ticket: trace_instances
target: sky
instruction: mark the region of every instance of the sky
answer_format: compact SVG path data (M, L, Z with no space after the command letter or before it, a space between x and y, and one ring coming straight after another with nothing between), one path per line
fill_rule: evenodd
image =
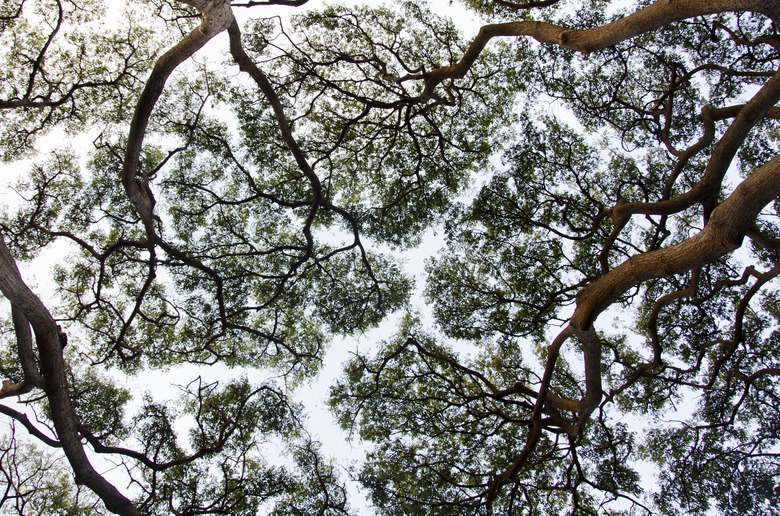
M330 386L343 372L343 364L349 360L358 348L364 350L394 335L401 313L389 317L381 326L362 335L334 338L326 355L321 371L315 380L296 389L292 394L293 398L302 402L307 408L309 426L313 437L322 443L324 453L332 457L339 465L349 493L350 504L357 514L370 514L370 509L364 493L357 482L350 479L348 469L359 464L367 447L356 439L352 439L338 427L326 405ZM425 282L425 260L439 251L445 243L442 233L430 229L422 240L423 244L418 248L401 253L401 258L406 262L405 271L416 279L416 288L412 298L412 307L431 327L434 323L430 310L426 309L423 293ZM476 34L481 26L471 13L464 9L460 3L446 0L436 0L429 3L435 13L452 17L467 39ZM322 0L310 0L303 8L315 10L331 4L346 5L363 5L364 1L346 0L342 2L330 2ZM302 8L279 8L279 15L302 13ZM238 8L235 15L240 18L243 13Z
M390 338L395 331L398 316L392 316L378 328L363 335L346 338L334 338L319 376L310 383L298 388L292 395L306 405L309 416L308 425L313 437L322 442L324 453L335 459L342 469L342 476L347 482L352 507L358 514L368 514L368 505L356 482L349 481L347 468L360 460L363 454L363 447L356 441L349 442L347 435L337 427L325 405L329 392L329 387L342 371L342 366L357 349L369 349L377 342ZM422 293L425 283L424 263L426 258L435 255L445 243L441 233L430 231L423 239L424 244L419 248L401 254L406 263L406 272L415 276L417 288L413 297L413 308L419 311L428 325L433 326L432 318L426 309ZM59 250L25 267L23 273L32 288L45 299L53 294L48 288L47 277L50 273L51 266L59 257ZM433 10L456 18L456 25L461 27L467 39L476 34L480 24L456 3L452 5L447 0L432 2ZM169 378L162 379L158 371L141 374L135 387L139 391L149 391L173 396L176 392L169 387ZM16 165L12 167L0 165L0 176L6 184L5 190L0 192L0 202L12 203L15 196L7 186L22 169ZM236 9L238 18L245 18L247 14L268 15L273 12L282 16L302 12L304 8L272 7L268 8ZM202 373L206 382L223 378L224 369L216 368L199 371L192 366L170 371L172 377L179 377L179 372L185 372L188 379ZM209 43L197 56L209 55L219 62L221 56L227 47L227 39L224 34ZM58 145L63 138L61 134L55 133L40 142L41 149ZM570 119L567 112L562 107L552 104L548 108L560 117ZM73 142L73 146L89 148L92 140L87 136ZM310 0L305 9L317 9L328 3L321 0ZM361 2L349 0L339 4L356 4ZM186 436L184 421L181 434ZM643 424L633 420L630 424ZM110 463L103 466L110 469Z
M381 326L362 335L344 338L335 337L326 355L321 372L316 379L296 389L291 395L306 406L308 417L308 427L313 437L322 443L324 454L335 460L347 485L351 506L357 514L370 514L369 505L356 482L349 479L348 467L359 462L363 455L364 447L356 440L349 441L347 434L337 426L326 406L330 386L342 371L342 366L358 348L365 350L380 341L390 338L395 331L400 313L389 317ZM141 372L133 386L134 393L151 392L162 399L175 396L176 390L171 388L171 383L180 378L194 378L201 374L206 382L239 375L241 371L227 371L223 368L207 368L200 370L191 365L170 370L165 377L158 371ZM426 235L420 247L400 254L406 265L405 271L416 278L416 288L411 305L431 326L433 322L423 298L425 258L435 254L444 244L442 234L431 230ZM68 245L53 244L49 252L30 263L21 265L23 279L45 301L56 296L49 278L53 267L67 251ZM14 206L20 199L13 187L36 160L32 159L10 164L0 163L0 206ZM295 8L281 6L245 8L235 8L234 12L242 25L249 15L256 16L278 15L283 17L322 7L332 3L355 5L363 3L358 1L328 2L321 0L310 0L304 7ZM94 134L66 135L61 130L55 130L35 144L41 156L67 141L74 150L91 149ZM455 18L467 38L479 31L479 24L459 3L452 4L448 1L431 2L434 12ZM207 56L215 63L220 62L227 48L227 37L224 33L211 41L196 56L197 60ZM121 491L125 488L125 480L120 470L101 456L90 454L95 467L105 472ZM179 435L186 436L187 419L180 422ZM21 410L20 405L2 401ZM272 444L268 450L269 454L275 453ZM88 157L84 154L84 166Z

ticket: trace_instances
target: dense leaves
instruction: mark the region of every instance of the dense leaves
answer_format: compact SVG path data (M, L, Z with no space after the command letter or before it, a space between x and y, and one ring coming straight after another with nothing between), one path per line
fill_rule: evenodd
M488 23L466 39L439 6L411 0L380 6L335 5L276 17L268 5L302 6L306 0L131 2L120 11L97 0L14 0L0 5L0 153L18 178L0 219L0 290L11 305L2 325L0 411L14 423L0 449L0 469L8 485L0 510L60 514L349 514L352 510L339 471L309 432L295 389L315 377L333 337L361 335L395 315L402 321L394 336L356 353L332 388L330 404L340 425L371 447L354 475L381 514L707 514L769 514L780 500L778 445L780 298L772 282L780 272L776 200L780 194L778 36L779 13L773 2L638 3L472 0L458 7ZM447 245L427 261L425 285L415 283L397 254L425 244L431 229L443 232ZM423 317L410 316L416 286L424 292Z
M705 251L692 251L691 265L676 265L686 242L714 217L713 208L776 154L774 120L761 122L734 142L735 128L728 125L759 85L775 74L777 50L769 19L750 14L690 18L586 55L552 45L523 46L514 66L528 70L517 142L506 146L501 165L483 178L472 199L452 208L446 222L447 248L428 262L429 281L426 292L443 337L421 336L419 328L405 326L374 355L356 357L331 397L343 426L376 443L359 478L387 514L464 512L505 514L678 513L704 514L711 509L769 515L778 500L777 432L762 428L777 417L767 387L777 373L777 351L770 336L776 325L766 312L775 296L769 282L777 275L777 243L772 225L776 214L771 205L745 231L754 243L753 252L695 262ZM607 24L601 10L547 11L544 20L578 29ZM474 3L489 14L514 17L520 3ZM614 289L599 308L591 309L585 293L594 284ZM458 354L437 342L445 336L472 342L476 351ZM556 118L544 109L553 97L569 109ZM645 268L658 267L641 281L621 279ZM741 166L742 177L726 173L731 158ZM678 255L652 252L682 243ZM661 472L654 488L649 484L652 467ZM631 257L658 256L652 265ZM674 413L679 407L692 412L690 418ZM525 33L538 39L535 25ZM613 15L618 20L633 9ZM575 335L580 344L565 342Z

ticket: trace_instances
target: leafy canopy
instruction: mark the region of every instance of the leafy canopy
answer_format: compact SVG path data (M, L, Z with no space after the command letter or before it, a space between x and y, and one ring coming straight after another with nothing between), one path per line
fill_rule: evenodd
M8 486L0 512L156 514L351 514L343 479L309 431L294 389L315 377L334 336L352 338L401 315L394 337L356 353L330 391L330 405L340 425L371 447L354 475L380 514L708 514L768 514L780 499L778 360L778 196L780 192L778 55L780 12L771 1L622 2L472 0L460 5L484 24L477 34L463 35L440 4L407 1L378 6L335 5L306 10L306 1L150 0L128 2L121 11L99 0L12 0L0 6L0 153L7 169L19 172L14 197L0 216L0 291L8 301L0 350L2 412L13 424L0 461ZM417 285L397 255L423 244L432 229L443 232L447 245L427 261L426 285ZM423 289L428 319L412 314L415 287ZM144 377L172 378L172 388L144 387ZM642 473L650 463L659 474L653 486ZM98 455L119 466L104 473Z

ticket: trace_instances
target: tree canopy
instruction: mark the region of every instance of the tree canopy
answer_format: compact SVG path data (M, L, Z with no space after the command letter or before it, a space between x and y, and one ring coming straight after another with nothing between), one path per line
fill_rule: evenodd
M332 5L310 10L306 0L132 0L122 7L104 0L6 0L0 6L0 151L4 169L19 176L0 216L0 289L6 301L0 346L0 411L10 426L0 443L1 513L14 514L352 514L343 473L312 436L294 389L315 377L334 336L352 338L391 320L401 321L390 339L359 348L330 389L330 406L339 424L370 449L354 473L378 514L708 514L771 514L780 501L780 304L779 143L780 5L772 0L543 1L469 0L460 6L483 25L476 35L459 29L448 2L396 1L380 6ZM414 307L415 282L398 253L419 247L433 230L444 233L447 245L426 262L425 307ZM173 386L146 390L143 377L170 378Z

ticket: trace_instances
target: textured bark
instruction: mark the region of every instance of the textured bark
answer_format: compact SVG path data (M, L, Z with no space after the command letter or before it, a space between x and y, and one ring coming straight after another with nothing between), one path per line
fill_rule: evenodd
M649 279L680 274L712 262L741 246L744 237L753 226L756 218L763 208L780 194L780 156L776 156L743 181L726 200L715 209L703 230L696 235L676 245L634 256L584 288L578 295L577 306L570 322L579 330L591 326L598 315L630 289Z
M700 0L660 0L630 15L603 26L587 29L573 29L544 22L532 21L510 22L483 26L460 62L453 66L439 68L425 75L414 75L392 79L397 81L425 79L425 89L420 97L429 98L432 94L434 89L444 80L464 77L491 39L498 37L510 37L529 36L542 43L553 44L581 52L588 53L608 47L646 33L655 31L671 23L699 16L728 12L754 12L763 14L772 19L776 25L780 25L780 2L773 0L719 0L714 1Z
M50 405L52 419L59 441L74 472L77 483L85 485L96 493L102 499L109 510L117 514L132 516L141 515L131 502L93 468L82 446L77 426L77 417L71 403L67 383L65 363L62 356L59 327L41 301L25 284L3 238L0 235L0 291L11 303L14 310L18 310L29 323L32 328L37 346L44 389Z

